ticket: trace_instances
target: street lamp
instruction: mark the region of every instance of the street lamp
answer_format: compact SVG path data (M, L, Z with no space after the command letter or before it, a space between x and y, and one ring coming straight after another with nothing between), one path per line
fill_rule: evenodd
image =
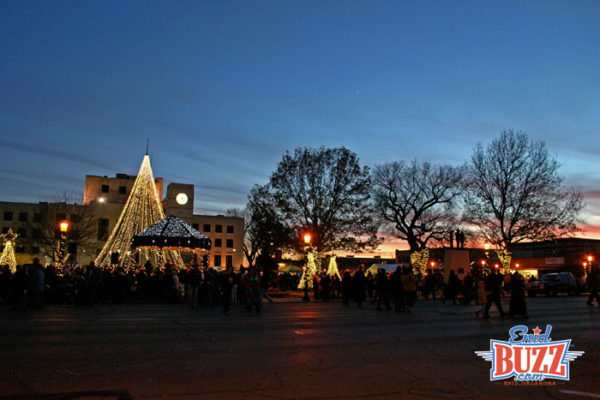
M59 229L61 233L59 243L59 261L61 268L64 268L65 264L66 244L66 234L68 231L69 227L69 223L67 221L63 221L59 223Z
M304 295L302 299L302 301L310 301L308 293L308 279L312 279L313 278L308 276L308 266L306 266L305 269L303 276L304 280ZM305 233L303 237L304 242L305 246L305 250L307 254L307 264L308 262L308 253L310 250L311 243L312 237L310 233Z
M303 238L305 245L309 246L311 242L312 237L311 237L310 233L306 233L303 237Z

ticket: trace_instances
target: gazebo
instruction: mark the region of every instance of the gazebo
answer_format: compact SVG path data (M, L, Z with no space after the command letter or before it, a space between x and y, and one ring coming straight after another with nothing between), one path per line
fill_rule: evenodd
M211 242L209 238L178 217L172 216L168 216L137 234L132 238L131 247L134 249L140 249L157 250L161 251L166 250L189 252L196 254L206 253L211 247Z

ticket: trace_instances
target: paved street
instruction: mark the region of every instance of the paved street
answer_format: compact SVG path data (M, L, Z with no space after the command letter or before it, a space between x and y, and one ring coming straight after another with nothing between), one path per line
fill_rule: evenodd
M599 398L600 357L598 336L600 309L587 307L584 297L528 298L531 319L525 320L499 319L494 309L489 321L474 319L475 306L457 306L419 302L414 315L375 311L374 305L345 308L339 303L302 303L291 301L265 305L263 315L249 315L240 306L228 317L217 309L192 311L181 305L103 305L89 308L66 306L48 306L42 311L15 312L4 306L0 308L0 399L229 399L314 399L459 398L463 399L498 398ZM572 338L576 350L586 351L583 356L571 363L571 382L549 387L511 387L489 382L490 363L476 356L473 351L489 349L489 338L507 340L509 327L521 322L532 328L553 324L553 340Z

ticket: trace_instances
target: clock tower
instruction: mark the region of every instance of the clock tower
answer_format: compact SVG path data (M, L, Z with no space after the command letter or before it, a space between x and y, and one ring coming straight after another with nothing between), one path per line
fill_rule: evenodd
M191 224L193 219L194 203L194 185L175 183L170 183L167 188L166 206L165 215L173 215L178 217Z

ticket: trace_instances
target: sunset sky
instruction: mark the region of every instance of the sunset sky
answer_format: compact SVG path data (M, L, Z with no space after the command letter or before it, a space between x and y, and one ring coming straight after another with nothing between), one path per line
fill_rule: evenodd
M476 143L488 143L504 129L522 130L535 140L544 140L562 164L561 172L568 184L582 187L587 203L584 213L586 237L600 237L600 23L600 2L596 1L274 1L5 1L0 3L0 200L36 202L65 191L82 198L85 174L114 176L118 172L136 174L149 137L154 174L169 181L196 184L196 213L221 214L229 207L243 207L251 186L265 183L285 151L300 146L349 147L369 166L390 161L416 159L455 164L468 160Z

